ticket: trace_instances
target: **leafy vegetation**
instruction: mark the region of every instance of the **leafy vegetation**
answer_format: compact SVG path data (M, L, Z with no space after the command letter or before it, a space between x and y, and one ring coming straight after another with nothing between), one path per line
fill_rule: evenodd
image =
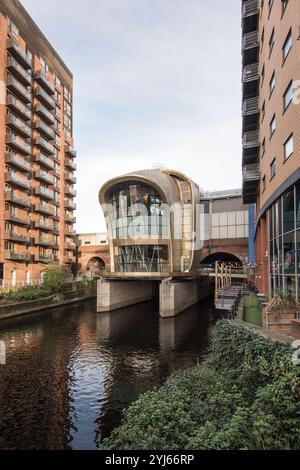
M277 343L273 343L243 328L226 321L220 321L213 332L211 352L203 364L175 375L160 389L144 394L125 411L122 425L113 432L111 436L102 443L101 450L170 450L239 449L251 450L262 449L298 449L300 445L300 386L299 369L292 364L292 350L288 347Z
M68 288L68 273L67 269L63 266L54 265L50 265L46 268L42 286L47 292L56 293L61 293Z

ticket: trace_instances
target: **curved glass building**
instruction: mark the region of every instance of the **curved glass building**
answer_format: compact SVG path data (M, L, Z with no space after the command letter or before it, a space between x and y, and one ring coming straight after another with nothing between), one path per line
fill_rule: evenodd
M137 273L147 275L182 272L191 272L199 261L199 253L196 242L197 226L197 206L200 202L200 192L198 186L183 174L174 171L153 169L141 171L115 178L107 182L100 190L99 199L105 216L109 238L111 265L111 272L129 274Z

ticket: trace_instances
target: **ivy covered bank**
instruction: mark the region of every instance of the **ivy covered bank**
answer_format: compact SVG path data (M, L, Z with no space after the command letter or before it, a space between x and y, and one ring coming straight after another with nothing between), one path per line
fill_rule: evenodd
M293 364L292 358L293 352L289 346L270 341L240 326L227 321L220 321L213 332L211 351L203 363L191 369L172 376L162 388L143 395L125 411L122 425L113 432L111 436L102 443L101 450L133 450L138 449L167 450L242 449L248 450L265 449L300 449L300 368Z

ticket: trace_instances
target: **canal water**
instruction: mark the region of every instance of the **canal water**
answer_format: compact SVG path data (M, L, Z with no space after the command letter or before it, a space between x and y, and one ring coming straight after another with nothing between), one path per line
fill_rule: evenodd
M0 365L0 449L51 449L96 449L101 441L120 423L122 410L140 394L163 384L168 376L174 372L194 365L202 358L208 347L208 334L213 319L213 301L207 299L176 318L163 320L159 318L157 304L152 301L108 314L97 314L95 301L83 303L0 323L0 341L4 342L6 349L6 365Z

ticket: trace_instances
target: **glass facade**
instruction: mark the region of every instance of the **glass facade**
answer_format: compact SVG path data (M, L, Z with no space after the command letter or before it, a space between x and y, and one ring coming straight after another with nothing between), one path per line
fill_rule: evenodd
M269 219L270 267L271 290L273 296L277 289L283 289L300 300L300 183L289 190L272 205L268 212Z
M111 214L113 239L128 239L143 237L152 237L168 238L169 230L169 211L167 205L163 203L162 199L158 193L152 188L146 184L134 183L122 185L118 189L113 191L111 196L112 206L112 216Z
M164 272L168 272L170 269L168 262L168 246L150 245L143 246L141 245L133 245L131 246L118 247L118 254L115 258L115 268L117 272L137 273L146 272L154 273Z

